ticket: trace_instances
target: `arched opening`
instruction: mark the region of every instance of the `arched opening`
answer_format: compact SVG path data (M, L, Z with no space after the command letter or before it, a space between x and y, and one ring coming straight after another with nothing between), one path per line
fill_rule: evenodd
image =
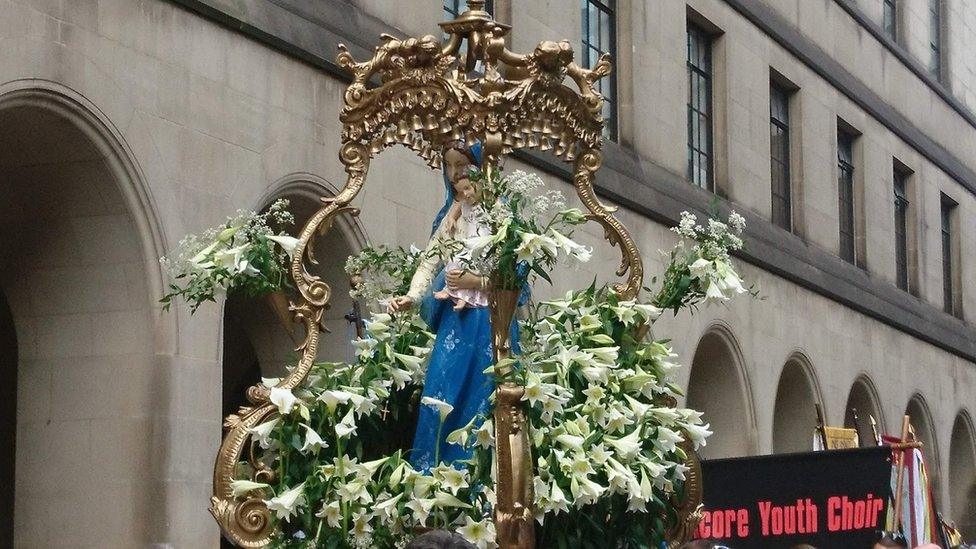
M967 413L960 412L954 422L950 444L949 477L952 481L949 485L950 515L966 540L976 540L976 442L972 422Z
M730 336L723 330L710 330L700 341L693 358L687 393L687 406L702 412L704 421L709 423L714 434L707 440L707 444L700 452L703 458L717 458L749 455L755 452L754 443L753 415L739 355Z
M795 356L787 360L780 377L776 395L773 423L773 453L810 452L817 419L815 407L820 401L811 370L802 356Z
M241 295L232 295L227 299L224 309L222 374L224 414L235 413L238 407L247 404L245 394L247 388L265 378L283 377L286 373L286 367L297 362L296 339L303 337L301 326L295 325L294 336L290 335L270 304L269 300L248 298ZM330 307L323 316L323 323L328 331L320 335L318 361L351 361L355 355L350 341L356 336L355 325L352 321L353 301L349 294L349 278L344 269L346 258L357 252L361 245L360 239L350 238L350 227L338 223L331 231L315 240L314 247L319 265L308 265L313 274L319 276L331 286L333 292L330 301ZM277 198L289 199L289 209L295 216L296 226L284 228L294 236L320 206L319 196L326 193L325 189L311 184L297 185L287 186L261 206L266 207ZM291 299L295 293L286 291Z
M922 451L936 502L941 501L940 465L939 450L933 421L927 404L921 395L915 394L910 400L905 412L909 416L917 438L924 446Z
M5 415L5 429L16 428L15 464L2 472L15 492L13 537L15 546L112 546L120 540L145 541L151 526L146 494L152 493L148 472L152 470L152 411L154 371L153 328L143 235L123 193L111 157L106 156L71 120L47 108L19 103L0 110L0 222L0 290L6 297L16 335L16 362L4 365L16 371L16 414Z
M863 375L856 379L852 386L846 403L844 419L844 426L850 428L857 428L859 437L871 441L874 436L871 421L873 417L878 433L885 433L885 423L877 392L873 383L867 376Z

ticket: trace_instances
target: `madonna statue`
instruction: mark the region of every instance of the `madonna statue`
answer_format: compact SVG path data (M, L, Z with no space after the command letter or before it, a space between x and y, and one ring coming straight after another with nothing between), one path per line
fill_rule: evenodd
M489 398L494 388L493 376L483 373L493 362L492 335L488 305L488 280L485 274L470 272L451 260L444 262L435 252L441 239L463 239L482 234L485 229L478 224L477 215L479 191L467 176L469 169L480 169L482 162L480 143L469 148L459 141L446 146L443 156L445 203L434 219L431 237L424 256L413 277L407 295L393 298L388 311L393 312L418 305L422 316L436 336L424 385L423 396L437 399L454 406L441 429L439 413L430 407L421 406L410 462L419 470L426 471L438 465L437 460L454 465L471 457L471 451L458 445L445 443L446 435L474 420L477 425L489 416ZM517 341L517 325L513 322L510 336L515 350Z

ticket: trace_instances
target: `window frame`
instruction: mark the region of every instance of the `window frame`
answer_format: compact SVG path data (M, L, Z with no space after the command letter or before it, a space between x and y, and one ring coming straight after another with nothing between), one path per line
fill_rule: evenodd
M893 41L897 42L899 29L898 18L898 0L883 0L882 11L883 9L882 20L882 29L885 35L889 37Z
M770 164L771 186L771 210L770 219L772 223L788 231L793 231L792 177L791 163L792 159L791 150L792 145L790 121L790 109L791 99L795 91L771 79L770 84ZM784 137L778 151L774 140L774 132L779 132ZM776 177L777 172L782 174L782 180L778 183ZM777 113L777 101L781 102L781 107ZM777 158L777 153L781 154L783 158ZM781 216L777 215L777 210L781 211Z
M910 260L909 262L910 217L909 180L912 172L893 166L893 188L895 235L895 264L896 286L905 291L911 291Z
M945 62L944 50L945 46L942 27L944 16L943 18L944 2L941 0L929 0L929 53L928 70L937 80L942 81Z
M686 107L687 125L687 177L692 184L712 192L715 190L714 108L713 92L714 70L713 56L714 36L706 28L689 20L686 31L686 67L688 91ZM692 97L696 88L693 84L694 77L698 79L699 96L704 87L704 106L701 97ZM692 47L693 39L698 39L696 52L704 54L697 56L694 64L692 58ZM700 181L702 157L705 161L705 179ZM696 121L698 139L696 143L695 137ZM695 169L696 154L699 168ZM704 67L698 66L699 57Z
M850 263L856 264L857 258L856 240L857 232L855 185L854 142L857 138L856 134L838 125L837 136L838 195L839 215L838 219L839 233L839 256ZM849 230L845 230L844 217L845 212L850 222ZM844 201L846 193L848 200ZM848 154L844 155L845 150Z
M942 260L943 295L943 311L958 318L960 312L957 302L957 295L958 291L956 271L958 267L954 257L955 253L956 225L954 218L958 203L945 194L941 192L940 203L940 228Z
M617 56L616 0L581 0L581 60L584 68L592 69L590 58L591 51L596 53L596 60L604 53L609 54L612 62L616 62ZM605 105L609 104L608 114L604 112L604 136L613 141L618 141L618 105L616 71L612 71L610 75L595 82L597 89L604 97ZM609 22L607 29L607 39L609 48L604 49L602 30L599 19L597 25L597 42L594 46L590 30L590 6L595 7L599 18L606 17ZM610 89L605 91L604 84Z

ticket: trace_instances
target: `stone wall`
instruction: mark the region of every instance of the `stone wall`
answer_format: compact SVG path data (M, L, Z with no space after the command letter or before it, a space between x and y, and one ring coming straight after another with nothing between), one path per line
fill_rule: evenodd
M206 511L221 419L221 306L162 313L157 302L166 281L154 259L174 247L183 235L212 225L238 208L258 208L296 179L315 181L325 193L345 183L337 156L343 84L328 61L335 50L321 41L350 29L394 28L402 34L439 34L440 2L361 0L348 4L278 1L272 6L260 0L94 0L82 1L0 0L0 107L54 116L66 129L38 125L36 116L10 118L0 131L0 158L12 160L44 151L47 165L4 194L45 214L0 216L0 282L14 316L20 355L16 539L21 547L216 547L217 529ZM713 440L708 455L773 452L776 418L796 402L820 402L832 424L842 424L852 387L870 386L883 427L894 433L911 401L928 410L942 505L959 518L970 495L943 475L971 469L963 460L972 447L972 403L976 401L976 367L950 339L972 337L976 295L971 276L962 276L963 321L941 314L940 191L957 199L963 228L976 216L973 124L839 6L831 0L756 3L692 0L690 7L724 32L715 44L720 73L716 107L724 122L720 188L734 207L748 214L758 251L745 253L740 269L764 296L660 321L656 336L671 337L684 365L678 380L715 379L715 363L734 373L726 384L703 386L732 394L737 429ZM644 252L649 280L664 267L657 251L673 245L664 202L637 197L655 196L701 208L708 200L685 185L685 6L682 2L618 1L620 45L621 146L607 145L607 160L626 172L603 181L628 206L619 213ZM394 148L373 161L366 187L359 197L361 238L347 243L423 244L443 192L440 176L407 151ZM796 235L770 225L768 87L771 67L795 84ZM837 262L836 135L838 117L861 131L856 153L863 194L863 270ZM917 239L917 297L894 290L892 157L911 168ZM515 26L512 45L526 51L542 38L579 38L579 11L558 0L497 3ZM555 288L537 287L537 297L552 295L582 280L611 281L619 251L601 244L599 227L589 226L583 240L597 248L592 263L557 274ZM807 377L795 397L776 399L784 365L800 361ZM963 274L976 271L976 241L970 231L960 231ZM877 290L867 298L832 291L829 274L837 271L850 287ZM771 266L785 249L805 251L789 276ZM966 102L965 60L950 53L950 67L964 75L950 89ZM273 33L258 26L263 12L295 16ZM548 184L572 193L553 165L541 165ZM721 414L706 391L695 389L707 414ZM33 256L20 253L24 239L47 244ZM104 223L88 207L112 207ZM953 30L950 40L973 40L970 32ZM351 35L360 48L379 38ZM78 131L89 141L63 141ZM694 358L704 337L709 351Z

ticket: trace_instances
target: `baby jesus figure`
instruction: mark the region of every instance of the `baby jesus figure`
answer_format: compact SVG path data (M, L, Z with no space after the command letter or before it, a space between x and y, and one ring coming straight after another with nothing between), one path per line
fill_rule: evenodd
M487 234L485 228L478 223L477 216L479 190L477 184L466 175L458 179L454 186L455 202L445 218L444 237L458 240L462 240ZM488 292L482 289L451 288L446 286L441 290L433 293L434 298L442 300L451 299L454 303L454 310L460 310L466 307L484 307L488 305ZM449 272L453 270L466 270L462 263L462 257L466 251L461 250L448 260L445 270Z

